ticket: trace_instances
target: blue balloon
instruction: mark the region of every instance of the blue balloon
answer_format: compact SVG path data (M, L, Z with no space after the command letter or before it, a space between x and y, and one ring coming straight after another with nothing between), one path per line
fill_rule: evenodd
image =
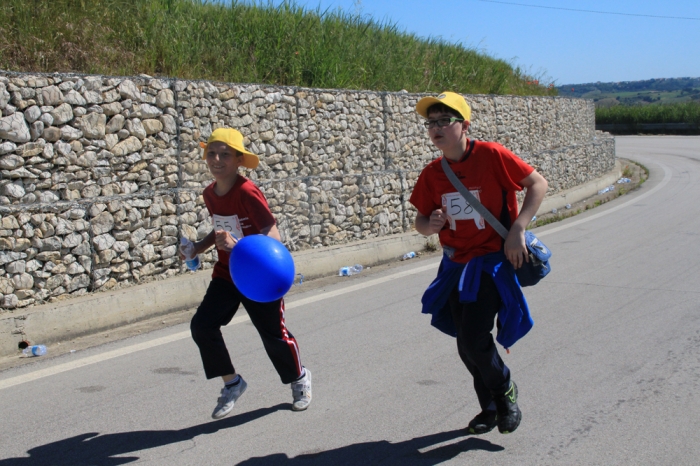
M229 262L229 269L233 282L242 294L253 301L262 302L276 301L284 296L293 284L295 275L295 268L292 256L285 246L275 239L261 234L244 236L239 240L230 253Z

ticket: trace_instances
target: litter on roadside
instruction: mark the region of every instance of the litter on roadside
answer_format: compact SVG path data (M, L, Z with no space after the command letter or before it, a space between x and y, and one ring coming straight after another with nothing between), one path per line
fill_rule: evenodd
M31 357L42 356L46 354L47 350L45 345L34 345L24 348L22 351L24 357Z
M631 181L631 179L623 177L616 182L619 184L630 183Z
M614 191L615 187L614 185L610 185L610 186L604 188L598 191L598 194L604 194L608 192Z
M355 264L354 266L349 266L341 267L339 270L339 276L349 276L353 275L358 274L363 270L363 266L359 264Z

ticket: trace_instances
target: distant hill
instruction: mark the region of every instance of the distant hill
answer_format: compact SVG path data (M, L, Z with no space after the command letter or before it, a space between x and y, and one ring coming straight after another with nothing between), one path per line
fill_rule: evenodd
M700 102L700 78L660 78L648 80L601 83L569 84L556 87L560 96L584 98L594 100L597 107L606 107L618 105L646 105L652 103L665 103Z

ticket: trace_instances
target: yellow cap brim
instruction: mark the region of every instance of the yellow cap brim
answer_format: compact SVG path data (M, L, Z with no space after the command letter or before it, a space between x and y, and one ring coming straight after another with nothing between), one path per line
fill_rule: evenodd
M434 97L424 97L417 103L416 108L417 113L424 118L428 118L427 109L434 104L439 103L445 104L444 102Z
M247 168L251 169L255 169L259 164L259 158L257 155L240 148L233 147L228 145L233 149L242 154L243 154L243 161L242 165ZM200 141L199 145L204 150L202 159L205 160L206 158L206 149L208 144Z
M418 114L425 118L428 118L428 111L431 106L435 104L441 104L453 110L466 121L471 121L471 109L470 107L462 95L452 92L446 91L436 97L430 96L420 99L416 106L416 110Z

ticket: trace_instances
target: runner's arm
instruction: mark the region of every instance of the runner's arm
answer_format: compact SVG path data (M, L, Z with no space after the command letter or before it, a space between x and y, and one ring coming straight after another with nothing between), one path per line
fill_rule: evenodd
M506 256L516 269L520 267L524 261L528 261L528 256L524 238L524 232L539 208L547 190L548 184L545 178L535 170L532 173L518 183L526 189L526 193L521 210L517 218L513 224L505 241L504 250Z
M260 230L261 234L271 237L281 242L281 238L277 225L274 223Z

